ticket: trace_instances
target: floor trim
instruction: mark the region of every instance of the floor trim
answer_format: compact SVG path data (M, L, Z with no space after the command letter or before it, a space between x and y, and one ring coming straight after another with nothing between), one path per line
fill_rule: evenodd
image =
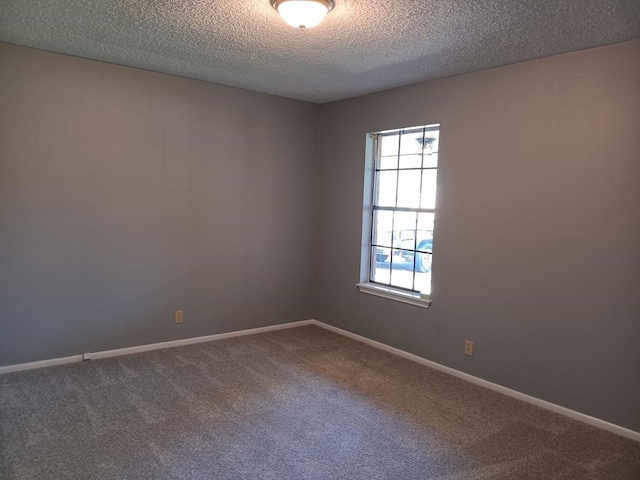
M138 353L154 350L188 345L278 330L310 325L314 325L429 367L438 370L469 382L563 415L624 437L640 442L640 433L570 409L523 393L463 372L437 363L424 358L385 344L339 328L314 319L262 327L170 341L136 346L90 353L90 359L98 359ZM0 367L1 374L83 361L83 354Z
M640 442L640 433L620 426L570 409L523 393L483 379L437 363L424 358L385 344L316 320L311 320L310 323L347 337L421 364L475 384L560 414L624 437Z
M39 361L10 365L0 367L0 374L10 373L24 370L28 370L59 365L78 362L82 361L82 355L72 355L74 356L63 357Z
M157 343L96 352L88 352L92 360L139 353L154 350L188 345L259 333L303 326L312 324L315 321L309 320L299 321L224 333L202 336ZM6 366L0 366L0 375L20 371L40 368L83 361L83 354L80 354L71 356Z

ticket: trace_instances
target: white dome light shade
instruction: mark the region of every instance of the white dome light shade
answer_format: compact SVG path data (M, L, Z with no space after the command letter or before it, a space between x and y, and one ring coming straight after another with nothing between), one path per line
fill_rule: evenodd
M271 3L276 10L278 11L285 22L293 27L302 29L311 28L319 24L334 5L332 1L328 0L272 0Z

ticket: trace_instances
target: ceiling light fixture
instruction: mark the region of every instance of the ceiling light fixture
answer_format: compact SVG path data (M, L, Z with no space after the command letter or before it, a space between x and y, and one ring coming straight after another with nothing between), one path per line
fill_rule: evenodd
M302 30L316 26L322 21L326 14L334 8L335 4L333 0L270 0L273 7L278 11L285 22L295 28L299 28Z

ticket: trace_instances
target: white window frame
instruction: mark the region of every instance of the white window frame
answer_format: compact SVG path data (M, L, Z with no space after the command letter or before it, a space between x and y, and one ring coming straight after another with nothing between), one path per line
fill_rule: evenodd
M360 282L356 285L361 292L405 303L427 309L432 304L432 294L422 294L416 291L409 290L399 287L371 281L373 241L373 220L375 207L376 183L376 171L379 159L380 151L378 144L379 136L408 133L418 130L429 131L440 130L440 123L420 126L395 129L369 133L366 137L365 160L365 179L363 205ZM417 208L407 209L398 207L390 208L386 207L385 210L400 211L411 211L433 213L435 219L435 208ZM423 160L420 169L423 170L434 167L426 167ZM436 172L439 167L436 163ZM415 262L414 264L414 276L415 274Z

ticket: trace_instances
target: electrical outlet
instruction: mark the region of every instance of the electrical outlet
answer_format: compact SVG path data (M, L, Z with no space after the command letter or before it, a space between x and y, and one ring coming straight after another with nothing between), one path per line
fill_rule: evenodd
M174 314L174 320L175 324L179 324L183 323L183 311L181 310L176 310Z
M465 355L469 356L473 356L473 341L467 340L465 340Z

